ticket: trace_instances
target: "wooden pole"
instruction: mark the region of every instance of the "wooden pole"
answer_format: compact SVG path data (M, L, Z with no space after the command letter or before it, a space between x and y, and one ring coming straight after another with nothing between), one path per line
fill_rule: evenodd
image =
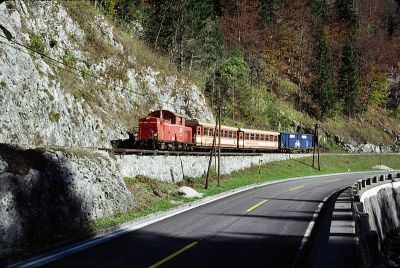
M217 186L220 187L220 180L221 172L220 174L221 158L221 107L219 107L218 110L218 169L217 182Z
M317 122L317 137L316 135L318 150L318 168L319 172L321 170L320 167L320 152L319 137L319 127Z
M209 162L208 167L206 180L205 185L205 189L208 189L209 182L210 170L211 168L213 155L215 146L216 138L216 134L218 119L218 114L217 117L216 122L214 130L213 138L212 149L211 147Z
M314 133L314 142L313 151L313 155L312 166L315 167L315 154L316 150L317 136L317 123L315 124Z

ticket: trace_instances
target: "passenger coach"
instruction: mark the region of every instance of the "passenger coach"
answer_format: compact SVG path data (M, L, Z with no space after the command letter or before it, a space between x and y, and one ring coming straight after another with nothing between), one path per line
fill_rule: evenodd
M279 132L264 131L260 130L249 129L245 129L241 128L239 131L239 148L248 149L254 149L275 150L279 150Z
M213 143L213 139L215 128L215 124L206 123L195 120L188 120L186 124L192 128L193 138L193 142L196 147L211 147ZM228 148L238 148L238 128L221 125L221 147ZM219 134L217 128L216 133L216 146L220 145L219 144Z

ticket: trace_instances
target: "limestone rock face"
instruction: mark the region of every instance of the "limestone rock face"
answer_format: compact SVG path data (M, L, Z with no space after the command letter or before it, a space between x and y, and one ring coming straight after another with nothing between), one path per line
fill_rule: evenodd
M127 134L137 122L137 118L155 109L164 108L195 118L211 121L212 116L206 105L204 97L195 85L174 74L159 70L156 63L139 61L137 56L138 50L129 50L129 42L123 42L123 38L118 35L113 25L98 11L94 10L91 16L81 20L83 15L70 7L81 4L74 1L22 1L17 0L0 3L0 24L10 32L14 38L11 42L0 36L0 143L15 143L36 146L44 145L109 147L111 140L127 138ZM0 35L5 36L1 30ZM39 51L42 55L33 51Z
M3 170L0 175L0 251L6 252L13 248L17 248L30 243L39 243L43 239L48 239L52 237L61 237L71 232L77 234L86 232L90 220L128 210L134 203L133 198L127 189L112 159L106 154L81 151L71 153L67 152L48 150L25 150L9 146L1 145L0 150L1 163Z

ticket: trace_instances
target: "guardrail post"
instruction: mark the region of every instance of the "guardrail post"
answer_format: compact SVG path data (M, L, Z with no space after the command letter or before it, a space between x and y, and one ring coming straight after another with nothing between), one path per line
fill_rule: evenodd
M366 181L366 185L371 185L371 178L367 178Z
M357 181L358 189L359 190L363 189L362 188L362 185L361 181Z
M359 212L359 216L361 225L362 227L362 229L365 233L365 230L369 230L370 226L369 224L369 220L368 216L369 217L368 213L363 212Z
M366 183L365 179L362 179L361 184L362 184L362 188L365 188L366 184Z
M378 244L379 242L378 236L376 231L374 230L369 230L365 235L367 242L368 247L372 258L375 264L379 262L380 258L380 253Z
M363 203L358 201L354 204L356 205L357 212L363 212L364 207L363 209Z

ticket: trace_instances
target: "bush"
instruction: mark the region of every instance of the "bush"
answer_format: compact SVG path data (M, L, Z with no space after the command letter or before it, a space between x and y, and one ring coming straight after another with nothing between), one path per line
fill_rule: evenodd
M65 65L69 67L74 67L76 65L77 61L72 51L68 48L67 48L64 53L62 60L64 64Z
M60 114L56 112L53 111L49 113L49 117L50 121L55 122L55 123L59 121L60 117Z
M370 84L370 88L371 92L370 99L370 104L373 105L382 106L386 105L388 98L388 91L389 83L387 77L383 74L377 74L371 79Z
M291 94L296 92L298 88L296 84L295 84L290 80L286 78L284 79L278 79L277 83L278 85L277 90L278 88L278 94L283 98L287 98L291 96Z
M43 54L45 53L45 43L43 39L40 35L35 34L34 32L30 32L29 34L30 42L29 47L35 51L40 53Z
M5 88L7 85L5 81L1 81L0 84L0 89Z

